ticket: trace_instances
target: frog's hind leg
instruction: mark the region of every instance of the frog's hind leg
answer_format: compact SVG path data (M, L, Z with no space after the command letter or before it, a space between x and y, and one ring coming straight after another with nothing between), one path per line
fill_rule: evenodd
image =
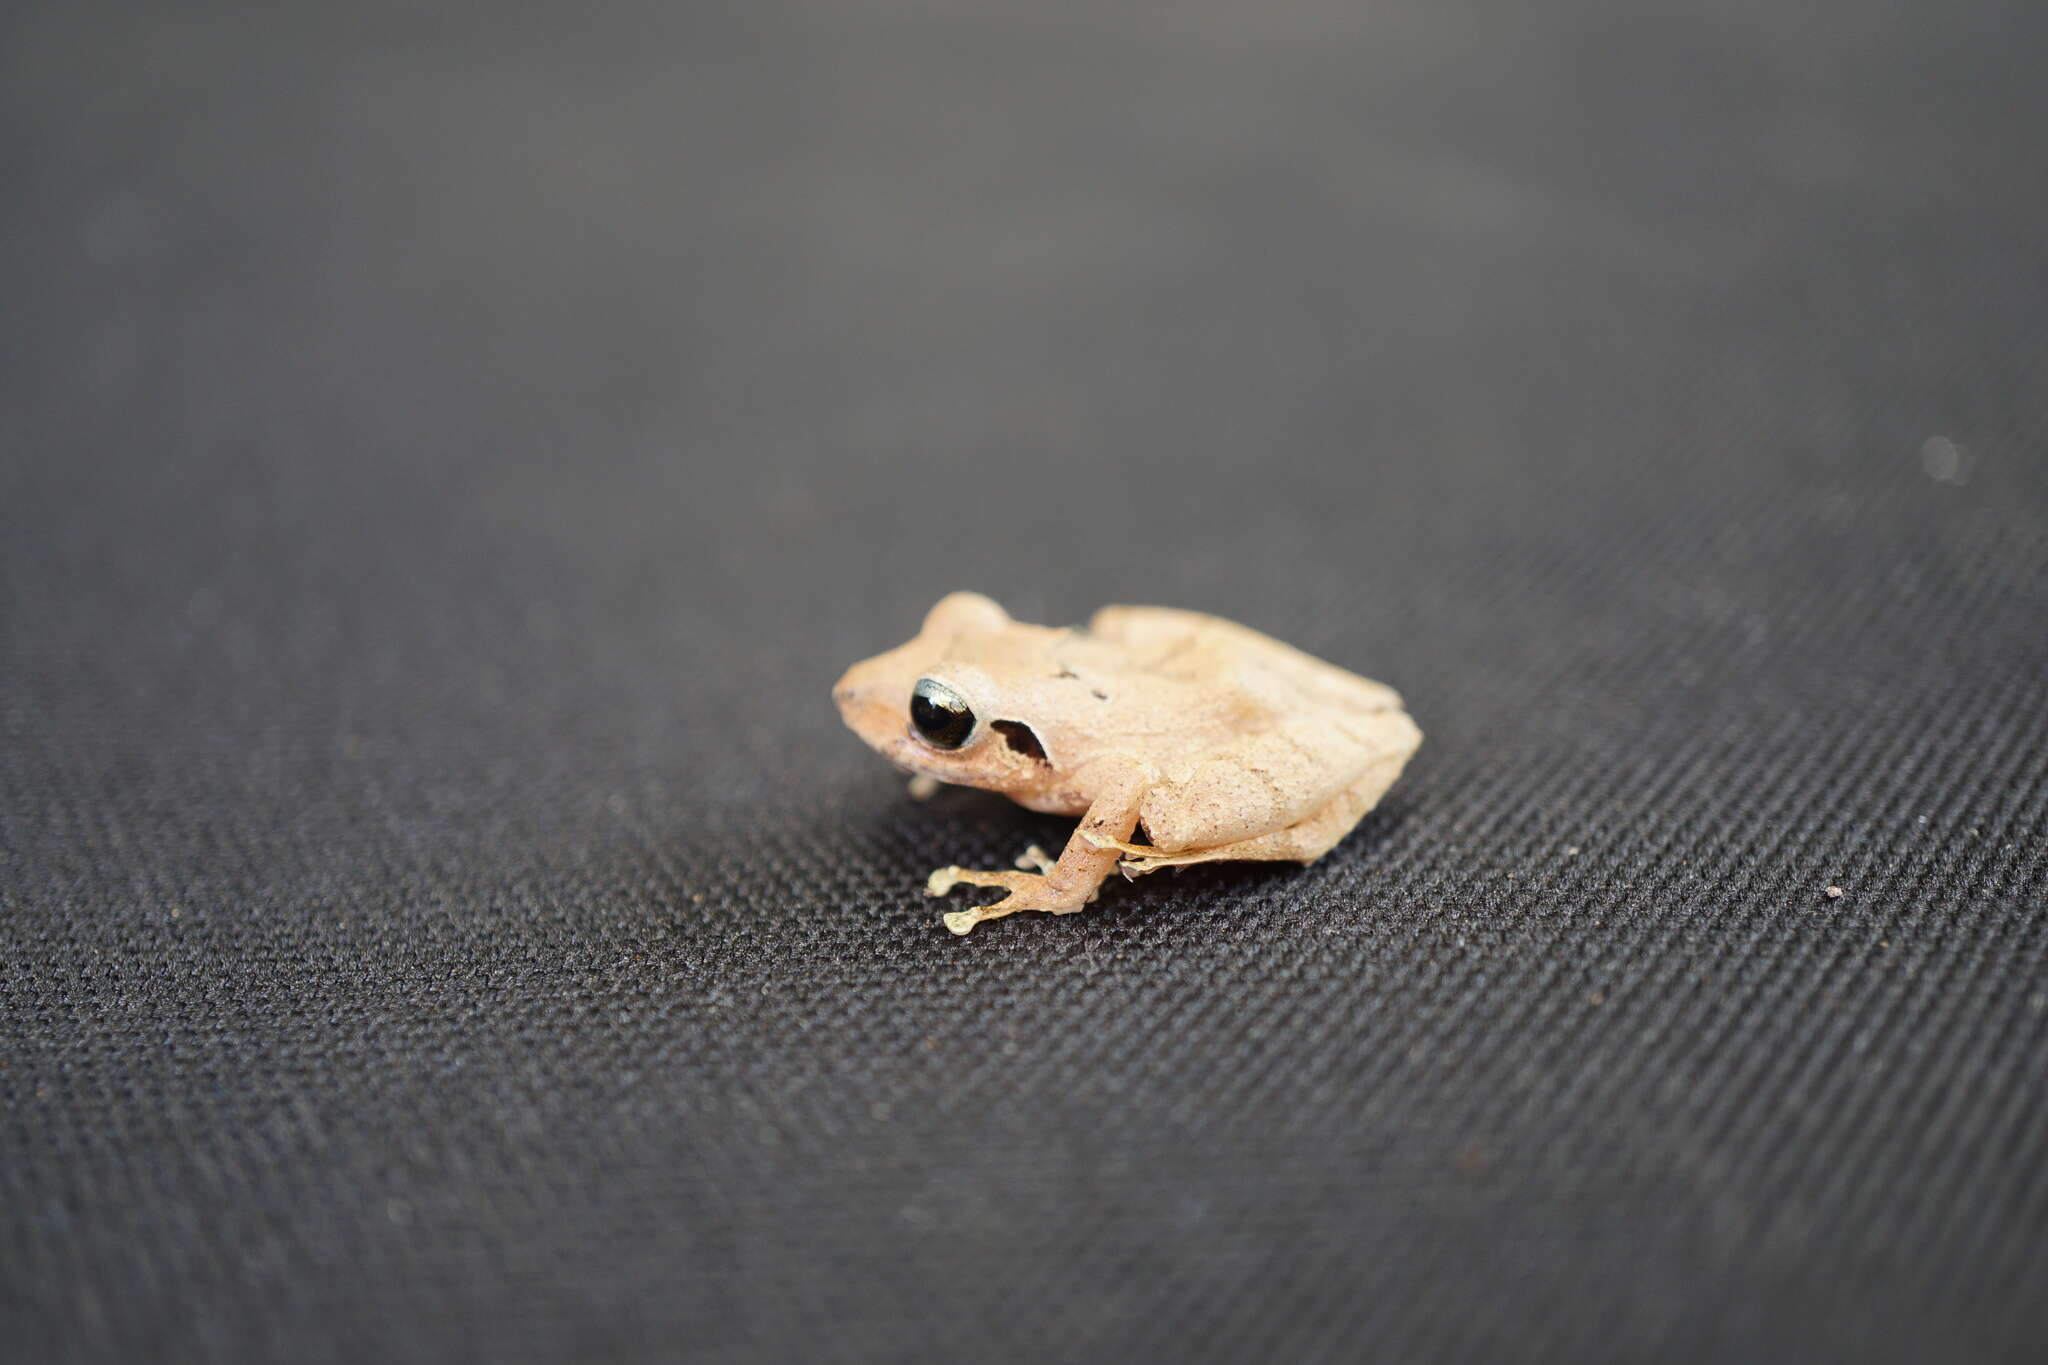
M1355 827L1393 783L1409 755L1403 754L1371 766L1350 785L1318 810L1292 825L1253 837L1206 847L1169 851L1146 845L1124 842L1109 842L1087 836L1101 848L1114 848L1126 855L1117 867L1129 879L1162 869L1218 861L1292 861L1308 865L1319 859Z
M1342 795L1311 816L1292 826L1255 837L1212 846L1170 852L1145 845L1121 844L1114 846L1125 855L1117 868L1129 880L1161 869L1221 861L1294 861L1306 864L1317 860L1355 825L1364 812L1343 810L1348 803Z

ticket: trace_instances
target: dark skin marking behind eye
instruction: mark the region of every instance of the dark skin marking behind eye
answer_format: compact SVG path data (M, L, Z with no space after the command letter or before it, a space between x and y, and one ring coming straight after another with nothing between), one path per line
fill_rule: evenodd
M1091 689L1091 695L1099 700L1108 701L1107 694L1098 689Z
M991 728L1001 735L1005 743L1012 749L1038 762L1046 762L1047 758L1041 742L1028 725L1014 720L996 720L991 723Z

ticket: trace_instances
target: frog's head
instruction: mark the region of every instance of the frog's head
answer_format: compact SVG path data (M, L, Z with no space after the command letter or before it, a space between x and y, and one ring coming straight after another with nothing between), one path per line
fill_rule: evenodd
M865 742L903 770L945 782L1015 792L1044 782L1053 772L1053 759L1031 718L1039 713L1041 681L1059 673L1051 653L1062 632L1014 622L997 603L977 593L955 592L942 599L928 614L918 635L902 646L855 665L835 685L833 696L847 725Z

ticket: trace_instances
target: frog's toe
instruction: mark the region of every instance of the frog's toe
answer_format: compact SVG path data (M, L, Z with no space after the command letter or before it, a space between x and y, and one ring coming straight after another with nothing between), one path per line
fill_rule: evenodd
M1092 889L1085 896L1054 887L1043 874L1020 871L979 870L950 867L936 870L927 881L927 895L940 897L960 885L990 886L1004 889L1008 893L992 903L947 913L943 917L948 929L957 934L967 934L977 923L1023 911L1063 914L1080 910L1095 898Z
M950 866L935 870L927 879L926 894L931 897L943 896L960 885L999 887L1015 894L1044 879L1036 873L970 869Z
M995 902L946 913L941 916L945 926L955 935L966 935L981 921L1003 917L1021 910L1044 908L1035 903L1038 898L1019 886ZM982 881L972 884L1001 884Z
M1081 838L1099 849L1114 850L1140 858L1160 856L1163 852L1156 847L1117 840L1084 826L1077 831Z
M1056 864L1053 858L1037 845L1033 844L1014 861L1019 870L1034 871L1043 875L1050 875L1055 869Z
M1215 849L1193 850L1168 855L1156 849L1142 851L1141 855L1120 860L1118 869L1128 881L1164 868L1184 866L1227 859L1231 854Z

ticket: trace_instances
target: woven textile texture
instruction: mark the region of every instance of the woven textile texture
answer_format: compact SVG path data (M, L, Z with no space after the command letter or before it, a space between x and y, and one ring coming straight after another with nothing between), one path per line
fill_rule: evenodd
M0 1361L2041 1361L2048 1339L2048 8L2021 0L1098 3L116 5L80 0L0 16ZM1071 826L968 790L921 803L838 722L828 686L956 586L990 591L1022 619L1066 623L1109 601L1183 605L1238 619L1403 690L1428 739L1385 805L1315 867L1213 866L1111 887L1090 912L944 932L921 880L942 863L1000 867Z

